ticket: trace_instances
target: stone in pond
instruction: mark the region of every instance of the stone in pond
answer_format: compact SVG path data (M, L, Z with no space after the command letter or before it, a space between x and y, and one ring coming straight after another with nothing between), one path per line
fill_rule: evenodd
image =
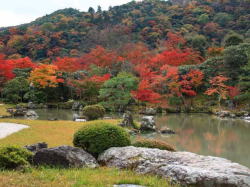
M174 134L176 133L172 130L168 128L163 128L158 131L158 132L162 134Z
M98 161L103 165L110 167L114 167L122 169L129 169L133 168L136 172L144 174L154 174L170 180L173 182L177 182L183 185L192 185L206 187L250 187L250 170L246 167L223 158L208 156L203 156L188 152L172 152L164 150L145 148L141 148L130 146L126 147L115 147L107 150L99 156Z
M25 116L25 115L27 112L27 108L21 108L19 107L15 109L13 108L8 108L7 111L8 112L13 116Z
M141 121L141 125L140 130L143 131L155 131L156 129L154 116L143 116Z
M132 113L129 111L128 111L124 113L123 116L123 120L119 125L123 127L134 127L134 123Z
M147 108L143 110L139 113L142 114L151 116L152 115L156 115L157 114L157 110L153 108Z
M32 102L28 102L27 107L29 109L36 109L37 108L36 104Z
M31 110L27 111L27 113L25 115L26 118L31 119L37 119L39 117L37 113L33 110Z
M76 101L75 101L72 106L72 110L79 111L77 110L81 110L82 106L82 104L80 102Z
M42 149L36 152L33 158L33 161L35 165L45 165L54 166L67 167L65 168L72 167L83 168L85 167L90 168L94 168L98 167L98 164L95 158L91 155L82 149L69 146L58 146L60 147L48 148Z

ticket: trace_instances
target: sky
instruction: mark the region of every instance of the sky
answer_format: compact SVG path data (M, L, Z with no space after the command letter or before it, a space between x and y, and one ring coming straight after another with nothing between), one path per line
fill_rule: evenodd
M103 10L107 10L109 6L114 6L124 4L132 0L0 0L0 27L13 26L25 23L29 23L37 18L53 12L59 9L68 8L72 7L77 9L81 11L87 11L89 7L93 7L96 11L98 4L102 7Z

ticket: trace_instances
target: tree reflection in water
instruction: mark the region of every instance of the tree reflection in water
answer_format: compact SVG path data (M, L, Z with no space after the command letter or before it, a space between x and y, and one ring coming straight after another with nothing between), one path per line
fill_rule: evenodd
M223 120L211 115L203 114L167 114L169 115L158 116L156 121L158 128L167 127L175 131L177 135L164 135L156 134L146 135L148 136L160 139L166 141L171 144L175 146L178 150L183 151L188 151L193 152L204 155L218 156L223 157L250 167L250 157L248 156L250 153L250 147L247 142L250 142L250 123L245 122L242 120L237 120L225 119Z

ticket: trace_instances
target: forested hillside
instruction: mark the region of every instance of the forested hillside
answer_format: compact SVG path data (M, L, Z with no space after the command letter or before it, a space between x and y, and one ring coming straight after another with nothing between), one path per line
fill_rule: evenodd
M15 27L2 28L0 34L0 91L5 102L23 102L32 101L37 103L79 100L86 104L102 103L107 109L122 110L132 104L149 104L167 108L173 106L176 111L204 110L208 111L210 107L222 104L233 107L250 107L245 105L250 98L249 70L250 64L250 5L249 0L205 1L173 1L145 0L140 2L133 1L127 4L111 8L107 11L102 11L100 6L96 11L91 7L87 13L72 9L64 9L38 19L31 23Z
M16 55L27 56L35 60L40 60L66 56L78 56L96 46L101 45L106 48L111 49L116 49L129 42L142 42L146 44L151 48L159 48L161 44L167 37L168 31L177 32L184 36L191 46L198 49L203 53L205 49L211 46L219 46L224 45L223 41L227 35L235 32L239 34L244 38L250 38L250 4L248 0L226 0L221 1L217 0L213 1L208 0L188 1L174 1L173 5L170 1L150 0L146 0L141 2L134 1L124 5L111 8L107 11L102 11L100 6L96 11L90 7L88 12L80 12L74 9L68 9L60 10L40 18L31 23L15 27L6 28L0 34L0 52L9 56Z

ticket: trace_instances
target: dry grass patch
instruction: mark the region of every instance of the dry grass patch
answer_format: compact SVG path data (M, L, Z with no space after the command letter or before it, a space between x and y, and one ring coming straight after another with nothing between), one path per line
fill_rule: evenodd
M0 116L10 116L10 114L6 111L9 106L4 104L1 104L0 102Z
M83 122L63 121L54 121L32 120L10 119L0 119L0 122L5 122L22 124L30 126L30 128L28 128L13 134L3 139L0 139L0 145L17 145L22 146L39 142L44 142L48 143L49 147L52 147L62 145L72 145L73 135L79 128L86 124L98 122L96 121ZM113 124L117 124L117 120L104 120L106 121Z

